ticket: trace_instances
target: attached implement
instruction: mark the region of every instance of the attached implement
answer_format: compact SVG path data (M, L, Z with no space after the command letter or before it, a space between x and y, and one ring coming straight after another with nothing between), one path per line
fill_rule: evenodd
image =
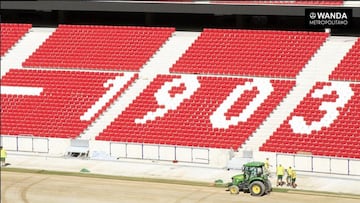
M268 177L268 174L266 174L264 166L265 164L262 162L250 162L243 165L243 174L236 175L232 177L232 182L228 184L228 190L232 194L239 194L240 190L246 193L250 192L252 196L262 196L271 192L272 188L271 183Z

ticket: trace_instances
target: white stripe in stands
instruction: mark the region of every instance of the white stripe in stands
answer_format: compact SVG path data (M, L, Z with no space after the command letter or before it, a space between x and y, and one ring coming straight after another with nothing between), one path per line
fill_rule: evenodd
M307 124L303 116L293 116L289 123L294 133L307 134L309 135L312 134L312 131L320 131L324 127L329 127L337 118L340 114L339 109L344 107L349 101L354 94L354 92L348 84L343 82L333 82L330 86L326 86L321 89L316 89L314 93L310 97L315 98L323 99L324 95L329 95L334 90L339 97L334 101L328 102L330 101L323 101L319 108L320 111L326 111L325 115L321 119L320 121L312 121L310 125Z
M109 88L104 95L83 114L80 118L82 120L87 120L87 121L91 120L91 118L105 106L107 105L105 104L111 100L120 90L120 89L125 87L125 86L131 79L134 75L134 73L124 73L124 76L118 76L114 79L110 79L106 82L103 84L104 88Z
M43 90L43 88L39 87L30 87L12 86L1 86L1 94L14 95L30 95L39 96Z
M135 119L135 123L140 123L144 124L148 121L153 121L158 117L162 117L170 110L176 110L185 99L189 99L193 94L201 86L195 75L184 75L180 77L182 78L174 79L170 82L166 82L154 95L157 101L160 106L155 112L149 111L143 118L139 118ZM176 94L172 96L169 92L173 87L177 87L182 85L182 83L185 87L185 89L182 93Z
M247 82L243 85L237 85L236 87L229 95L226 99L219 107L210 117L210 120L214 128L223 128L227 129L231 125L236 125L240 122L247 122L248 119L265 100L272 93L274 89L272 85L268 79L260 79L254 78L252 82ZM229 121L225 115L225 114L246 90L251 90L256 87L259 92L257 95L246 107L238 116L232 116Z

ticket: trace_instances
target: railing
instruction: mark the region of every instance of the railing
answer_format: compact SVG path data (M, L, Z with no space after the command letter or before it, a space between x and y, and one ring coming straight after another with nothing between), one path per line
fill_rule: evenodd
M48 153L49 151L49 139L47 138L35 137L31 135L21 135L17 136L1 136L1 144L5 143L4 144L4 148L8 151L25 152Z
M205 148L188 147L180 146L156 145L144 144L132 143L128 143L110 142L110 156L119 158L134 159L149 160L168 161L190 163L205 164L209 164L210 157L209 149Z
M224 159L229 157L224 156L224 152L218 150L212 151L208 148L194 147L146 144L136 143L91 141L88 149L92 152L102 152L106 154L105 157L99 157L102 159L109 159L120 158L129 159L150 160L165 161L211 165L210 161L212 158L214 163L218 164ZM40 137L29 135L21 135L17 136L1 136L0 142L7 151L25 152L42 153L54 156L63 155L68 150L71 143L69 139L55 139Z
M343 175L360 176L360 160L358 159L343 158L327 157L319 156L305 155L293 154L295 155L287 154L276 154L276 165L281 164L285 167L291 166L295 167L297 171L312 172L317 173L336 174Z

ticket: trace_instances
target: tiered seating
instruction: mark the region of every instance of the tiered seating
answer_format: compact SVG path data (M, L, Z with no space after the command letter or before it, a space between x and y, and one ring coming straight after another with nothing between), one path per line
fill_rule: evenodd
M340 63L335 69L329 77L330 80L335 80L356 81L360 81L360 38L358 38L358 39L352 48L343 59Z
M324 42L328 34L324 33L302 32L272 31L234 30L212 29L205 29L202 34L171 69L171 72L184 73L224 74L254 76L279 77L295 77L304 66Z
M329 83L319 82L314 86L312 90L284 122L259 150L266 151L292 153L310 153L314 155L318 155L336 157L360 158L360 102L360 84L353 84L345 82L333 82Z
M218 3L229 4L229 3L236 4L281 4L300 5L341 5L343 4L343 0L232 0L228 1L227 0L223 1L210 1L214 3Z
M111 80L124 76L124 73L111 73L68 71L21 70L13 69L2 78L1 85L2 85L1 100L1 135L27 135L62 138L69 137L73 138L77 136L92 122L97 118L99 114L113 102L136 78L137 74L132 73L132 79L128 80L125 86L116 90L116 94L110 95L107 101L100 105L86 116L83 116L88 110L92 108L107 91L112 88L111 84L115 86ZM4 87L12 87L43 88L40 94L30 94L29 89L26 94L24 90L18 90L17 94L4 91ZM104 83L109 83L108 88Z
M237 149L258 127L285 96L295 84L294 81L262 79L250 79L225 77L213 77L182 75L159 75L154 80L113 123L99 135L96 139L126 142L147 143L166 144L170 145L193 146L220 148L232 148ZM247 86L251 85L242 95L236 88ZM257 86L250 87L256 81ZM265 97L261 101L261 94L263 97L265 93ZM268 95L264 92L269 90Z
M5 23L1 23L0 25L1 27L0 31L1 37L0 39L1 43L1 56L4 56L7 51L23 36L27 33L32 26L31 24L21 24Z
M118 70L123 70L138 71L149 59L164 43L174 32L174 28L137 27L125 26L121 27L117 26L91 26L69 25L59 25L56 31L40 46L38 50L23 63L23 67L54 68L72 68Z

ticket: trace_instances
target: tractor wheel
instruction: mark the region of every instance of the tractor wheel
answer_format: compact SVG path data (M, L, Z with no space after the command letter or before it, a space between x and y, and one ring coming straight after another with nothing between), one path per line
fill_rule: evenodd
M256 196L260 196L264 195L265 191L265 187L264 183L263 183L259 181L255 181L251 183L250 186L250 191L251 195Z
M266 183L266 192L265 193L267 194L271 192L272 190L272 185L270 180L267 180Z
M233 185L229 187L230 194L239 194L239 187L235 185Z

